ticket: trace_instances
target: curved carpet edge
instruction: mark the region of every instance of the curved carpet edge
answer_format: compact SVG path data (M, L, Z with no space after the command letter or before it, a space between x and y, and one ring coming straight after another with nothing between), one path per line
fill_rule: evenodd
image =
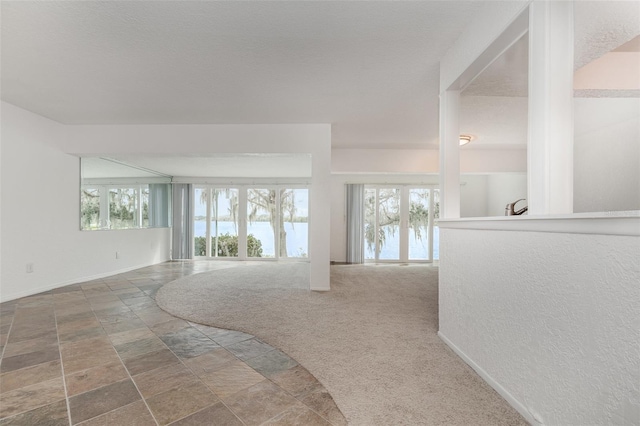
M241 331L255 336L292 357L303 366L324 385L351 424L361 425L414 424L467 424L526 425L525 420L437 337L437 268L426 266L331 266L331 291L324 293L311 292L298 285L308 275L308 264L266 264L219 270L190 276L168 283L157 292L156 301L160 307L173 315L201 324Z

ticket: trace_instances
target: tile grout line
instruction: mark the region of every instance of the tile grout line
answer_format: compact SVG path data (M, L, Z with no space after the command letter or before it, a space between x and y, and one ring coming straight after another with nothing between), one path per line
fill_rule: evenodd
M219 345L225 351L230 354L238 360L244 363L248 367L250 368L258 374L265 378L264 379L268 380L268 378L261 373L256 370L252 367L244 360L240 359L237 355L230 351L224 346L223 346L210 336L199 330L195 327L191 326L197 330L215 343ZM242 424L246 424L240 417L232 408L227 405L221 397L217 395L214 390L209 388L209 386L205 384L213 393L217 396L225 407L240 420ZM255 338L255 336L251 335L252 337L248 339L235 343L239 343L250 340ZM232 331L237 331L235 330L229 330ZM189 320L184 320L187 321ZM244 333L247 334L249 333ZM249 388L244 388L247 389Z
M194 375L194 377L216 396L219 400L234 416L240 420L243 425L246 425L232 409L226 405L226 404L219 395L204 382L189 366L185 364L180 356L178 356L154 331L154 335L156 335L173 355L177 358L180 363L181 364ZM195 412L189 414L183 417L172 422L173 423L183 419L214 405L216 404L214 403L203 408ZM190 325L190 327L198 331L210 340L217 344L213 339L206 335L196 328ZM183 319L175 316L173 318ZM220 348L226 349L220 346ZM147 326L150 330L149 326ZM227 351L232 354L231 352Z
M15 322L15 311L17 310L18 306L18 302L16 302L16 306L14 308L13 317L12 315L11 324L9 330L7 334L7 341L4 346L2 352L0 356L0 365L1 367L3 360L4 362L4 354L8 345L9 341L10 334L13 328L13 326ZM23 413L18 413L11 416L5 417L4 418L0 416L0 419L4 420L18 415ZM0 392L0 395L2 395L2 392Z
M109 340L109 342L121 363L122 366L126 372L129 379L131 381L150 414L158 426L161 425L148 405L146 400L142 394L136 383L117 350L115 348L112 341L107 332L104 328L103 324L98 319L98 321L105 332L105 334ZM110 293L114 291L105 283L109 289ZM118 407L113 410L109 411L110 412L114 411L123 407ZM127 305L127 308L137 316ZM102 415L106 414L109 412L101 414ZM136 403L135 401L130 404ZM119 297L117 298L121 301Z
M60 365L61 369L63 386L65 395L65 399L67 411L67 415L69 420L69 425L72 426L71 412L70 408L70 404L66 382L66 378L64 369L64 365L61 350L61 346L58 325L57 315L57 311L55 303L55 297L53 297L54 301L53 308L54 306L54 317L56 328L56 336L58 344L58 348L60 359ZM83 298L84 296L84 290L83 292Z
M227 405L222 398L201 379L188 365L184 364L180 358L179 358L181 362L198 380L218 398L220 403L221 403L241 422L244 426L246 423ZM229 350L227 352L234 356ZM220 348L224 349L225 350L227 349L221 346ZM209 336L205 336L212 340ZM214 343L218 343L215 340ZM202 411L201 409L197 412ZM222 365L226 365L226 363ZM196 413L192 413L191 415ZM189 416L185 416L185 418L187 417ZM192 328L196 329L195 327Z
M325 417L316 412L310 407L306 404L301 401L293 395L287 391L268 377L263 374L257 370L246 362L250 360L267 354L276 350L280 351L280 352L284 353L275 347L271 345L270 345L273 349L270 350L260 355L244 360L240 358L234 353L228 350L226 347L219 344L214 338L207 335L203 332L199 330L199 331L211 340L220 345L221 348L228 352L238 360L242 362L248 367L250 368L258 374L259 374L267 380L282 390L294 399L302 404L310 410L326 421L330 424L332 425L332 424L329 420L324 418ZM252 339L256 339L258 341L263 343L268 344L259 339L255 336L251 334L252 337L248 339L239 342L235 342L237 343L241 343ZM286 411L287 411L288 408L283 411L279 413L278 413L271 418L260 424L263 424L271 420ZM239 418L239 417L231 408L226 405L222 399L219 400L235 415ZM298 364L296 365L300 365L296 360L290 357L289 358L293 360ZM228 330L233 331L244 333L240 331L236 330L232 330L228 329ZM215 393L211 388L210 390L215 394ZM236 344L234 343L230 345L229 346ZM206 324L200 324L206 326ZM249 333L245 333L246 334L250 335ZM212 327L214 326L209 326L207 327ZM284 354L288 356L286 353Z
M24 411L19 412L6 417L0 417L0 420L4 420L13 418L23 414L46 406L54 403L58 401L55 401L51 403L42 403L42 404ZM40 363L35 365L24 367L20 369L14 370L11 372L17 372L24 369L28 369L44 363ZM11 331L13 327L15 319L15 311L11 322L10 331ZM19 390L25 387L34 386L40 383L33 383L33 384L14 389L15 390ZM3 356L8 344L9 332L7 335L7 344L3 349L2 354ZM53 305L54 313L54 320L55 318L55 305ZM56 323L56 338L57 336L57 321ZM17 302L15 309L17 310L19 306L18 306ZM4 358L0 358L0 365L1 363ZM53 362L56 360L44 362L46 363ZM62 362L60 358L60 363L62 368ZM66 398L66 391L65 393L65 400ZM21 356L20 354L15 356ZM64 383L64 377L63 379L63 385ZM31 340L30 338L26 340ZM20 343L19 341L15 343ZM49 380L54 380L53 378ZM2 395L1 391L0 395Z
M14 307L14 311L12 316L11 323L9 327L9 331L7 333L7 339L0 355L0 364L1 366L3 359L4 361L4 354L9 343L9 339L15 322L15 311L17 308L17 303L16 301L16 306Z
M178 360L182 366L192 373L194 377L208 389L214 395L218 398L219 402L223 404L243 425L247 425L231 408L227 406L225 402L204 382L201 379L189 366L184 363L182 358L175 353L151 328L145 321L145 326L159 339L160 339L165 346ZM185 416L175 420L166 426L169 426L174 423L177 422L217 404L216 402L194 412L190 413ZM181 318L177 317L170 313L163 310L157 304L154 297L152 298L156 306L157 307L171 316L175 319L183 320L188 323L189 322ZM189 328L196 330L206 337L210 340L217 344L212 338L196 328L189 324ZM219 345L222 349L226 350L227 349ZM134 313L144 322L137 314L135 311ZM227 351L232 355L235 356L232 352ZM149 409L150 413L152 411ZM146 405L146 399L145 402Z
M133 402L111 410L94 417L84 420L80 423L76 423L75 426L81 426L87 423L95 420L108 414L123 408L129 407L139 401L133 401ZM119 383L124 381L127 379L123 379L123 380L114 383Z
M294 399L298 402L303 405L312 412L316 414L321 418L331 425L334 426L334 425L331 421L298 398L288 391L269 378L267 378L270 382L277 386ZM321 384L324 390L330 395L322 383L316 378L312 375L316 381ZM310 395L314 392L310 392L304 395L305 397ZM305 367L298 363L298 365L306 369L304 370L308 372ZM338 409L342 414L341 410ZM272 419L266 420L268 421ZM334 403L335 405L335 400Z
M109 340L109 342L121 363L129 378L131 380L139 394L140 394L141 400L145 401L144 400L132 377L129 373L121 358L110 339L109 335L104 328L103 324L96 316L96 320L100 323L101 328L105 331L105 335ZM91 419L93 419L102 416L127 406L131 405L138 401L134 401L130 403L101 414ZM113 291L106 282L103 281L102 284L106 285L109 289L109 292L113 292ZM92 311L95 317L95 312L92 305L91 307ZM149 410L151 414L155 422L155 418L151 412L151 410ZM88 419L84 421L92 420ZM121 301L119 297L117 298ZM127 379L123 379L123 381ZM146 400L145 403L146 406Z
M182 358L178 357L165 342L165 345L178 359L182 365L186 368L212 393L218 398L220 403L232 414L242 424L246 426L246 423L227 404L219 395L204 382L200 378L191 368L183 362ZM162 309L163 312L166 312L173 317L187 322L191 328L198 331L207 338L216 344L222 349L228 353L236 359L242 362L249 367L253 369L250 365L236 356L233 352L229 351L226 347L221 345L217 342L210 336L206 334L193 325L190 321L184 319L176 316L166 311L159 306L154 297L153 300L158 308ZM174 423L206 409L216 404L212 404L199 410L171 423ZM192 272L188 274L183 273L181 278L195 274ZM267 380L269 379L259 372L254 369L257 373L261 375ZM256 338L252 334L252 338Z
M150 408L145 398L142 394L131 374L124 363L124 362L120 356L114 348L114 349L124 369L127 373L127 375L139 394L141 399L145 405L147 409L156 423L156 425L160 425L159 421L156 418L153 412ZM123 407L119 407L110 411L114 411ZM130 404L136 403L135 401ZM108 413L103 413L106 414Z
M298 398L285 389L268 377L256 370L250 365L246 361L265 355L275 350L279 351L297 363L297 365L305 369L323 388L327 393L326 388L318 379L314 376L301 364L296 360L287 354L276 347L265 342L259 339L255 336L248 333L244 333L252 336L251 338L237 343L241 343L248 340L255 339L272 347L273 349L268 351L263 354L250 358L246 360L241 359L236 355L225 347L221 345L219 345L237 359L242 362L257 373L262 375L265 379L269 381L282 390L297 401L301 403L311 411L316 414L323 419L333 426L333 423L328 419L303 402ZM216 343L219 344L215 339L207 335L203 332L198 330L203 334L209 338ZM212 327L216 328L218 327L211 326L204 324L200 324L208 327ZM281 413L279 413L273 417L264 422L271 420ZM232 331L244 332L236 330L230 330ZM306 397L312 393L310 393L304 396ZM338 408L341 414L343 412Z
M170 426L174 424L191 416L201 412L219 403L223 404L242 424L246 426L246 423L239 418L234 412L229 409L224 403L221 399L217 402L209 405L195 412L187 414L186 416L179 418L168 424L165 426ZM210 390L206 384L204 385Z
M297 398L276 383L270 378L258 371L246 362L254 358L267 354L278 349L275 347L264 353L248 359L241 359L234 353L228 350L226 346L220 345L215 339L196 327L196 326L188 320L189 328L194 329L218 345L221 349L230 354L237 360L241 362L245 365L289 395L296 401L323 419L329 424L334 424ZM125 369L128 377L132 382L156 424L160 424L151 410L131 374L124 364L123 360L113 344L102 322L97 318L94 307L91 304L84 288L79 287L86 302L88 302L92 313L99 323L109 341L112 348L115 352ZM63 384L67 409L67 414L70 426L72 423L68 391L66 385L64 366L62 361L60 335L58 324L58 314L56 306L54 294L52 292L55 325L60 359ZM192 373L197 380L218 397L220 403L231 412L240 423L246 424L207 384L189 367L184 362L183 358L179 356L163 341L163 345L180 361L180 364ZM125 304L129 311L133 313L138 319L142 319L138 316L138 310L134 310L122 300L119 294L114 293L122 288L112 289L107 281L101 279L99 283L106 286L109 291L104 294L110 294L117 297L119 301ZM183 319L163 310L158 306L154 296L147 294L129 279L124 278L128 283L142 292L144 296L148 297L153 300L155 306L168 314L174 319ZM211 407L218 403L216 402L171 422L173 423L177 422ZM106 412L85 421L89 421L95 419L122 408L138 402L133 400L133 402ZM140 276L139 280L146 282L150 281L155 283L164 285L167 282L160 282L148 277ZM7 341L15 326L15 311L7 334ZM186 276L192 275L197 272L192 271L182 272L181 277L173 277L173 280L182 278ZM161 337L153 331L147 323L143 321L146 328L158 338ZM265 343L253 335L250 338L236 343L240 343L244 341L254 339L260 342ZM290 407L265 421L269 421L287 411ZM5 345L0 356L4 355L7 345ZM305 397L312 393L304 394ZM229 330L233 332L238 330Z
M93 306L90 301L85 292L85 289L81 286L80 286L83 296L85 300L88 304L95 319L99 323L101 328L105 331L105 334L108 338L108 335L104 329L102 323L98 318L94 311ZM71 416L70 406L69 405L69 400L68 402L68 406L69 416ZM77 395L81 395L84 393L89 392L96 389L93 389L88 391L79 394ZM103 280L100 280L101 283L106 285ZM88 370L96 367L90 367L85 370ZM87 419L82 422L80 423L82 423L87 421L91 419ZM66 388L66 379L65 381L65 390ZM79 339L82 340L89 340L87 339ZM107 414L109 412L99 415ZM108 411L110 412L115 410L115 409L113 410ZM62 363L62 358L61 360L61 365ZM74 426L71 424L70 422L71 426ZM95 416L98 417L100 416Z
M171 348L165 343L165 345L179 360L182 365L187 369L208 389L219 399L219 402L223 404L242 424L246 425L246 423L230 408L216 392L212 389L187 365L183 361L179 356L175 354ZM189 327L200 332L204 336L219 346L219 348L224 350L238 360L242 362L250 368L251 368L266 379L267 377L258 372L250 366L243 360L239 358L225 347L221 345L208 335L191 324L191 322L167 312L167 313L175 318L186 321L189 325ZM199 412L213 405L212 403L211 405L195 412ZM182 418L183 419L195 413L192 413ZM212 351L208 351L207 353ZM200 355L206 354L204 353ZM178 419L177 421L182 419Z
M298 402L303 405L311 411L316 414L328 423L333 426L332 422L296 397L271 379L260 372L246 362L250 360L267 354L276 350L284 354L288 357L296 362L299 366L303 368L308 372L309 371L296 360L287 354L276 347L268 344L259 339L254 335L247 333L244 334L253 336L251 338L238 342L234 343L228 346L247 341L253 339L266 344L274 348L260 355L244 360L240 358L235 354L227 349L226 347L221 345L212 337L206 334L202 331L198 329L200 332L229 353L233 356L238 360L242 362L257 373L261 375L267 380L282 390ZM326 387L314 376L312 376L323 388L326 392ZM261 424L265 423L281 414L286 410L282 412L277 414L271 418ZM211 326L204 324L196 323L204 326L218 328L218 327ZM232 413L238 417L235 413L231 408L227 406L227 407ZM227 330L244 333L242 331L228 329L224 329ZM226 405L221 398L221 402L226 406ZM188 319L184 321L190 322ZM215 393L211 388L211 391ZM196 373L191 370L194 374ZM192 327L196 329L197 327Z
M138 392L142 400L145 404L156 424L159 425L153 414L146 403L142 395L129 372L123 362L120 356L113 346L108 334L104 328L102 323L95 314L93 307L84 293L84 289L81 288L83 292L83 295L91 307L91 311L95 318L98 322L105 333L105 336L108 338L113 349L121 363L124 370L126 371L129 378ZM121 407L120 406L92 418L84 420L80 423L78 425L97 418L102 416L133 404L138 401L134 401ZM101 387L83 392L77 395L79 395L99 389L105 386L101 386ZM127 380L125 379L118 381L114 383L118 383ZM91 369L97 367L88 367L87 370ZM68 406L69 413L70 417L70 408ZM109 285L103 282L104 285Z
M49 291L34 295L25 296L26 299L32 296L39 296L46 295L51 296L52 302L50 304L53 311L55 326L56 337L58 345L59 362L60 362L63 385L65 392L65 396L64 398L66 403L67 409L67 416L69 419L69 424L72 425L72 424L69 399L68 394L66 387L66 383L63 364L62 359L61 350L61 346L58 327L56 308L55 299L54 293L52 291ZM15 324L16 317L16 312L14 312L20 308L19 302L16 302L13 313L10 328L7 334L7 344L3 347L2 354L3 356L6 350L6 346L8 346L9 335ZM13 418L23 414L46 406L53 403L44 403L36 407L33 407L28 410L16 413L6 417L2 418L3 420ZM80 286L80 290L81 290L84 298L89 304L92 313L97 320L97 317L94 310L85 293L85 289ZM104 329L101 322L98 320L107 337L109 336ZM104 280L99 280L100 283L108 286ZM152 416L155 419L151 410L149 410ZM0 363L1 363L4 357L0 358ZM110 292L112 290L109 288ZM28 366L24 368L29 368ZM106 412L102 414L107 414ZM116 409L109 411L110 412ZM118 355L116 350L116 354Z
M319 413L286 390L279 385L270 378L263 375L264 378L268 380L272 383L277 386L281 389L286 393L309 409L311 411L316 414L329 423L329 424L334 425L331 421L324 416ZM309 372L309 374L311 374L306 367L305 367L296 360L292 358L287 354L276 347L265 342L264 342L254 335L237 330L226 329L224 330L236 331L251 335L252 336L251 338L255 339L268 345L273 347L274 350L277 350L283 353L293 360L300 366L305 369L305 371ZM248 366L253 369L246 361L239 358L232 352L228 351L230 353L239 360L243 362ZM331 396L331 395L327 390L325 386L313 375L312 375L329 395ZM220 328L211 325L198 323L196 322L195 324L203 325L209 327ZM204 332L200 331L216 343L219 344L215 339L207 335ZM336 403L336 406L341 414L342 414L344 418L344 415ZM176 317L182 319L190 323L193 322L184 318ZM263 374L261 373L254 369L258 374ZM226 350L226 347L225 347L221 345L220 346ZM306 395L305 396L311 395L310 394L310 393ZM274 418L267 420L268 421L272 419ZM333 402L333 398L332 396L332 400ZM198 327L193 327L196 328ZM246 339L249 340L251 339ZM334 403L335 405L335 400Z

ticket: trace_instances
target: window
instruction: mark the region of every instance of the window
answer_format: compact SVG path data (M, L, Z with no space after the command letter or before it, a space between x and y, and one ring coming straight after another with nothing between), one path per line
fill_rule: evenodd
M100 229L101 220L100 211L101 213L100 204L101 195L100 192L100 188L83 188L81 191L81 229L91 230L96 229Z
M282 227L279 227L277 211L277 191L274 189L248 189L247 192L247 244L252 238L256 238L260 243L261 248L259 252L248 248L247 257L268 257L275 258L276 248L276 240L275 236Z
M439 211L439 193L437 189L422 187L410 187L405 185L392 187L370 186L365 187L365 220L364 224L365 254L365 260L374 261L428 261L439 257L438 243L440 238L435 226Z
M238 189L232 188L195 188L194 193L194 256L219 257L237 257L239 252L238 241L239 236L238 217Z
M264 258L279 259L308 257L308 224L309 220L308 201L308 188L296 188L266 185L261 187L218 188L212 187L194 187L194 255L217 258L232 257L243 259L252 258ZM240 211L240 206L246 206L246 210Z
M109 229L126 229L138 227L136 218L139 207L139 191L134 188L109 188Z
M279 234L280 238L280 255L292 258L304 258L308 257L308 224L309 220L308 201L308 189L280 189L280 230Z
M168 184L152 184L156 189L155 207L157 216L163 216L163 219L152 225L150 219L150 201L152 197L149 184L137 184L133 185L87 185L81 187L81 230L101 230L124 229L146 228L154 226L168 227ZM158 208L165 211L159 213Z
M398 188L377 188L373 189L365 189L365 259L388 260L400 260L400 198L401 190Z
M409 260L424 260L429 259L429 243L431 239L429 236L430 231L429 222L430 200L431 190L424 188L411 188L409 191L410 200L409 209L409 247L408 245Z

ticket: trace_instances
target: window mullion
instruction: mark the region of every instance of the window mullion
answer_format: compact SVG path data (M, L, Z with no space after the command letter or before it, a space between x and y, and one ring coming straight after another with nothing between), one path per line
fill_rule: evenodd
M434 198L434 190L429 188L429 196L428 219L428 260L433 261L433 230L434 222L433 224L434 212L434 205L435 207Z
M380 193L380 188L376 188L375 197L375 236L374 240L375 244L375 260L378 261L379 259L380 246L379 237L379 219L380 201L379 197Z
M109 186L100 186L100 213L101 221L100 219L102 229L110 229L110 224L109 191Z
M409 243L409 208L410 204L409 197L409 188L406 186L400 186L400 217L399 230L400 234L399 243L400 244L399 251L399 260L403 262L408 261Z
M137 228L142 228L142 186L140 185L139 184L135 190L135 195L136 201L135 199Z
M209 186L206 189L207 198L206 215L206 232L205 243L206 251L205 255L208 257L211 257L212 250L211 243L211 216L212 194L212 190Z
M274 237L275 259L276 261L280 259L280 242L281 228L280 230L281 222L281 199L280 195L281 187L275 187L275 216L274 220L275 226Z

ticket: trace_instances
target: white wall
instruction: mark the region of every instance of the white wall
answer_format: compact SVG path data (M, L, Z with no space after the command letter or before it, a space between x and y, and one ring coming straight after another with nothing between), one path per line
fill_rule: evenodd
M487 183L487 216L504 216L506 204L514 202L522 198L527 199L527 177L526 173L511 173L509 174L493 174L488 176ZM528 201L521 201L515 206L517 210L528 205Z
M639 236L592 235L545 232L505 232L500 230L449 229L441 222L440 233L440 336L533 423L551 425L640 424L640 345L640 291Z
M2 157L3 147L1 129L0 130L0 302L2 299L2 258L3 260L2 251L2 245L3 247L2 240L3 242L2 235L2 180L3 182L2 174L3 166ZM3 102L0 102L0 118L2 117L4 104Z
M487 204L488 190L487 185L488 175L464 175L460 177L460 217L482 217L487 216Z
M431 149L416 150L364 149L333 149L331 155L331 167L332 173L363 173L367 174L386 173L419 174L439 172L439 151ZM509 148L505 149L475 149L471 144L460 150L460 170L462 174L477 173L505 173L526 172L527 162L527 154L526 149Z
M490 174L470 175L462 175L460 179L461 183L460 192L460 214L462 218L491 217L504 216L506 204L527 197L527 178L526 173L488 173ZM521 208L527 205L526 200L517 204L516 208Z
M574 212L594 212L640 210L640 98L576 98L574 102L575 112L574 169Z
M1 212L2 253L0 283L0 300L5 301L68 284L162 262L169 259L170 234L168 229L131 230L92 232L79 230L79 195L80 181L79 158L61 152L59 145L67 135L65 126L6 103L2 103ZM26 273L26 263L33 263L34 273ZM120 259L115 258L115 251L121 252Z
M439 165L439 155L438 150L428 149L348 149L333 149L331 155L331 167L332 173L395 173L412 174L437 173Z

